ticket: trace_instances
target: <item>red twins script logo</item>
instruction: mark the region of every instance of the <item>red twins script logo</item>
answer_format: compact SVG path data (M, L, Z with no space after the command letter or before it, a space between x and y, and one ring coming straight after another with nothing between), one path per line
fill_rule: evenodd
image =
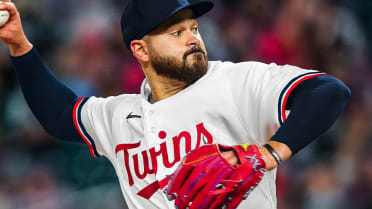
M192 149L192 139L191 135L188 131L184 131L180 132L177 136L172 137L173 146L174 152L174 158L173 162L169 162L169 158L167 150L167 145L166 141L160 144L160 150L158 151L153 147L147 150L141 151L143 162L143 166L144 170L141 174L139 167L139 162L137 153L132 156L134 164L134 172L130 169L129 160L129 154L127 150L137 148L141 145L141 141L133 144L120 144L116 146L116 154L123 150L125 166L127 173L130 186L134 184L133 176L131 175L136 175L137 179L142 179L146 178L147 174L156 174L158 165L157 164L157 158L160 154L162 157L162 162L166 168L170 168L174 166L178 162L181 160L180 147L180 143L182 139L184 139L185 147L185 152L187 153L193 149L198 148L201 144L202 138L206 139L205 143L209 144L213 143L213 138L211 134L207 131L202 123L196 125L197 141L196 146ZM137 193L139 195L143 197L148 199L160 188L165 187L170 179L169 177L168 177L160 181L156 181L152 183ZM162 139L166 138L166 131L160 131L158 136ZM151 158L151 163L152 165L150 169L148 156L152 157Z

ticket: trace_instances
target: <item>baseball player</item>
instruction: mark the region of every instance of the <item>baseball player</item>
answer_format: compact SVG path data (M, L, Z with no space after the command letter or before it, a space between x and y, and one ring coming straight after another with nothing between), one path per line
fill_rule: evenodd
M14 4L7 0L0 3L0 10L9 10L11 19L0 29L0 39L8 45L19 82L27 102L37 119L50 134L64 140L83 142L87 144L93 157L105 156L114 166L124 196L129 208L147 209L154 208L184 208L221 208L276 209L275 183L276 167L310 143L330 127L342 111L350 95L349 89L340 81L319 71L302 69L294 66L247 62L235 63L223 61L208 61L208 54L199 31L197 18L212 10L212 1L186 0L131 0L123 12L121 23L125 45L141 65L146 77L142 84L140 94L112 96L107 98L91 97L81 98L57 79L45 65L36 49L27 39L22 29L20 17ZM234 200L239 195L233 190L242 191L245 195ZM240 190L246 182L251 185ZM232 170L228 176L224 176L228 169ZM211 192L213 188L223 188L218 191ZM237 180L230 180L239 173ZM225 168L224 173L220 175L221 168ZM231 194L222 197L220 193ZM214 184L209 191L209 183ZM197 191L193 188L199 184Z

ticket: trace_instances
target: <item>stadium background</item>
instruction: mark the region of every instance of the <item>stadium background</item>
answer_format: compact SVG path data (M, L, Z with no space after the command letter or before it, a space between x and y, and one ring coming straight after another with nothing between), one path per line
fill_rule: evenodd
M238 61L254 60L267 63L290 64L326 72L344 81L352 90L352 97L344 113L326 134L279 168L278 179L278 209L372 209L372 203L372 127L372 68L372 1L367 0L215 0L216 6L213 12L200 19L200 28L211 59ZM4 44L0 44L0 209L119 209L126 208L113 168L106 159L92 159L86 145L61 142L47 135L34 118L27 107L19 88L8 56L8 50ZM53 72L81 96L99 95L104 96L138 92L140 83L144 77L140 67L125 48L122 40L119 21L121 13L127 1L123 0L65 0L61 1L43 0L14 0L21 14L26 34L42 55Z

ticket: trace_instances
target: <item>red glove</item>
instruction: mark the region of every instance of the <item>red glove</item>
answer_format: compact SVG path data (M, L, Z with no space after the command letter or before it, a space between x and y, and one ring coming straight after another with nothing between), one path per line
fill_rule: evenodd
M246 199L261 180L265 171L265 165L257 146L248 144L236 145L232 147L216 144L209 144L198 148L190 152L183 160L177 169L168 185L168 187L165 191L169 200L175 200L175 204L178 209L183 209L187 208L191 209L202 208L208 209L213 208L225 208L229 209L236 208L242 200ZM234 150L239 162L236 167L230 164L221 154L222 151Z

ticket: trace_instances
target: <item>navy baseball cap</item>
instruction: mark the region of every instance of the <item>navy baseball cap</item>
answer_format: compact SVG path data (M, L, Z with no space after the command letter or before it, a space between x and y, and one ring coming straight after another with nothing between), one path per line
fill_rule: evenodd
M170 16L183 9L188 8L193 9L193 18L199 17L203 15L212 9L214 4L210 1L192 0L130 0L122 15L121 19L121 23L122 33L125 44L127 48L131 51L130 44L132 40L140 40L146 35L151 32Z

